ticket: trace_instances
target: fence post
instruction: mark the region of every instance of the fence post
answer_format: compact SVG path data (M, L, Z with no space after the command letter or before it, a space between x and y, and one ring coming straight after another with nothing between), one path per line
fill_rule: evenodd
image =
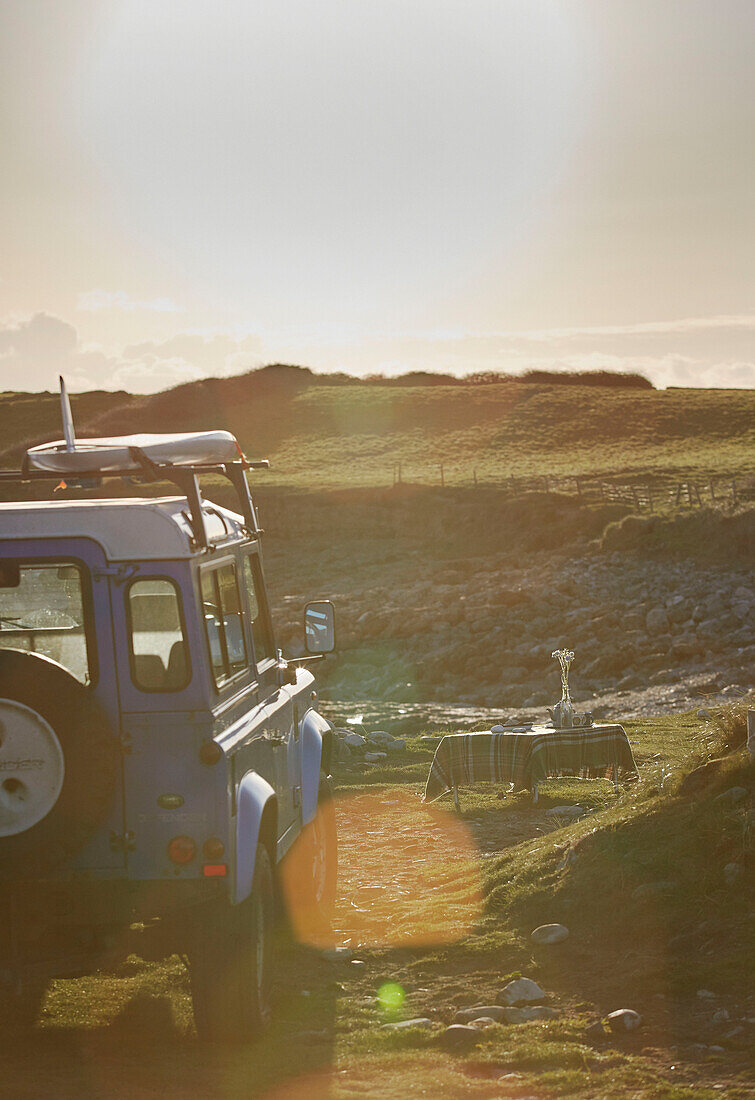
M733 503L736 504L737 500L736 479L732 477L732 495Z
M649 482L647 486L649 509L651 513L654 511L653 502L652 486Z
M578 475L575 479L576 482L577 494L581 499L582 494L580 477Z
M476 488L478 483L477 480L476 468L473 468L473 477L474 487Z
M634 504L635 511L639 512L640 510L639 500L638 493L636 486L632 484L632 489Z
M442 462L440 465L440 477L441 487L444 487L444 467Z
M402 482L402 464L400 460L398 463L398 482L399 486Z

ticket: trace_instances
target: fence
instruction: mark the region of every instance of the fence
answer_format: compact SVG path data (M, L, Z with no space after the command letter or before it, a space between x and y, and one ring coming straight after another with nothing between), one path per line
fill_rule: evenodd
M455 487L494 488L514 496L533 492L575 495L589 502L612 502L629 504L636 512L701 507L705 505L732 504L755 499L755 474L748 471L735 476L701 475L692 480L680 481L659 478L651 480L626 482L612 477L601 478L547 474L530 477L480 477L476 468L463 472L455 465L452 469L444 463L421 467L398 462L393 465L393 485L422 484L451 488Z

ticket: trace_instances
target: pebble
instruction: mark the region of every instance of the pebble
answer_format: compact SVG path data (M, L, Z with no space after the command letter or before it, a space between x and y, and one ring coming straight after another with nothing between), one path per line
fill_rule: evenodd
M714 992L704 989L699 989L696 994L699 999L715 999L716 995Z
M569 930L564 925L558 924L549 924L539 926L533 930L530 937L533 942L546 945L561 943L569 937Z
M712 1018L714 1023L719 1023L728 1021L730 1018L729 1012L725 1009L721 1008L714 1013Z
M470 1048L478 1042L480 1038L480 1032L478 1028L469 1025L459 1024L452 1024L444 1030L440 1037L441 1044L448 1050L461 1050Z
M509 982L497 995L496 1000L499 1005L508 1006L516 1006L526 1004L532 1004L545 999L546 994L537 983L527 978L520 978Z
M608 1014L606 1018L606 1023L613 1033L617 1033L634 1030L640 1027L642 1022L642 1017L636 1011L629 1009L618 1009Z
M416 1018L395 1022L387 1023L383 1025L382 1030L400 1031L407 1030L414 1028L425 1029L429 1029L433 1027L433 1021L428 1018L425 1017L421 1018Z

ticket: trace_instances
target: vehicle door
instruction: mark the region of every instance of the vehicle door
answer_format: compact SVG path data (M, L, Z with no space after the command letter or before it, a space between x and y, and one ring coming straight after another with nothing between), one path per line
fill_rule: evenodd
M274 745L275 777L274 784L278 799L279 837L300 820L300 783L298 710L292 686L281 684L270 613L260 555L257 548L246 548L242 553L241 570L254 667L259 688L259 699L265 710L265 726Z
M112 634L108 576L112 571L99 544L87 538L0 540L0 561L14 564L12 581L0 585L0 647L37 652L59 663L90 691L105 714L113 734L121 744L121 731ZM122 870L125 866L125 853L117 840L124 832L122 786L122 773L117 774L109 807L101 826L76 856L76 863L96 873ZM119 752L119 773L122 769L122 757Z

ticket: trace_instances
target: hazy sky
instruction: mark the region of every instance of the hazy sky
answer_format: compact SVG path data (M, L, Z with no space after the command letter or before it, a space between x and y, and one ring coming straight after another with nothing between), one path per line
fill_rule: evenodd
M640 369L660 384L755 386L755 63L754 0L51 0L0 0L0 388L50 389L62 369L75 388L159 389L180 380L284 361L355 373L414 369L519 371L530 367Z

